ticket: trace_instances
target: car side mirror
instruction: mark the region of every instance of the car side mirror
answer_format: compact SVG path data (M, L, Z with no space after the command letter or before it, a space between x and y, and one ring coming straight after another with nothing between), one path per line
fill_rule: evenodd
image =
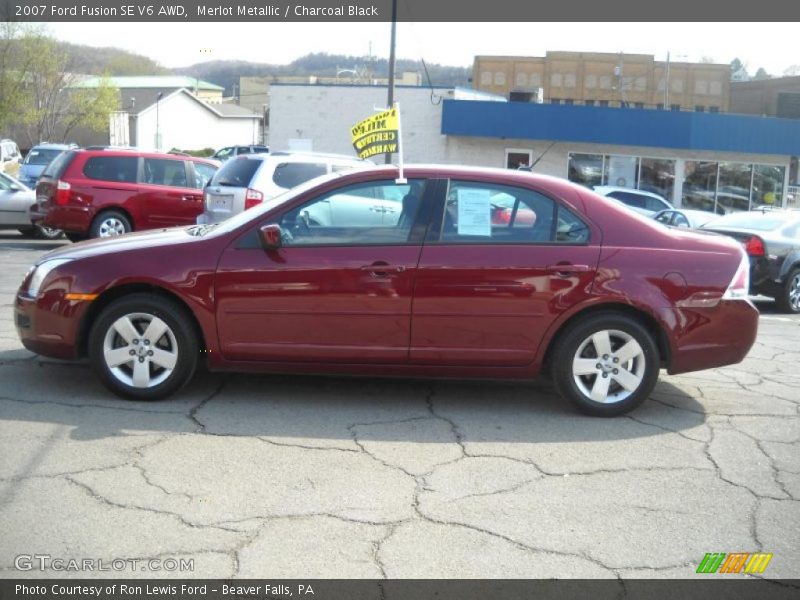
M278 250L282 245L282 232L281 227L277 224L269 224L261 227L259 232L262 245L265 250Z

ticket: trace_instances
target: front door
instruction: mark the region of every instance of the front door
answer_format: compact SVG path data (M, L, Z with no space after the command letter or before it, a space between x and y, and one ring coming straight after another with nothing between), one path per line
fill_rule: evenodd
M226 359L248 361L293 361L354 363L405 363L408 359L412 296L424 231L415 225L424 182L412 180L402 185L383 180L345 186L293 207L269 222L278 223L284 231L282 248L265 251L258 242L258 227L230 246L222 255L216 277L217 319L221 350ZM391 208L395 205L394 220L386 219L388 212L374 212L375 205Z
M195 224L197 216L203 212L203 199L202 190L190 186L186 162L179 159L164 159L144 158L143 163L143 174L139 192L140 199L144 202L147 228L169 227Z

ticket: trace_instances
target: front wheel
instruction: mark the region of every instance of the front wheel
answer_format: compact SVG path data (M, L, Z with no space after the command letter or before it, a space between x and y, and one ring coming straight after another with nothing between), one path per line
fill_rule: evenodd
M160 400L176 392L192 377L197 365L199 352L198 341L193 325L185 310L175 302L157 295L140 293L121 298L105 308L95 322L89 337L89 355L94 369L104 384L117 395L133 400Z
M626 315L611 313L603 313L584 318L572 325L558 339L552 357L552 373L555 386L561 395L576 405L578 409L587 414L608 417L623 414L637 407L648 397L656 383L660 367L658 348L651 333L637 320Z
M776 299L778 305L781 310L794 314L800 314L800 268L795 268L788 276L784 284L782 292Z

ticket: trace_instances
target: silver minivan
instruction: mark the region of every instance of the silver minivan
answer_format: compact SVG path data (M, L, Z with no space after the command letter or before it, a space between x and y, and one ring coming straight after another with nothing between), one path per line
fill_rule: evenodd
M337 171L374 166L371 162L344 155L296 152L276 152L269 154L250 154L240 155L225 162L206 187L204 193L204 213L198 217L197 222L201 224L220 222L247 209L255 206L307 181Z

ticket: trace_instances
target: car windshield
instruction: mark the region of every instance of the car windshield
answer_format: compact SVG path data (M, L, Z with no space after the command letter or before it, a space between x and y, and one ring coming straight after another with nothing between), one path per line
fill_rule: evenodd
M43 149L33 148L28 154L23 164L32 165L39 165L43 166L48 164L62 152L62 150L56 149Z
M211 225L201 225L190 228L189 232L193 235L203 236L211 232L215 235L230 232L251 221L259 218L266 213L323 183L340 178L344 173L332 173L311 180L274 197L258 206L237 214L222 222Z

